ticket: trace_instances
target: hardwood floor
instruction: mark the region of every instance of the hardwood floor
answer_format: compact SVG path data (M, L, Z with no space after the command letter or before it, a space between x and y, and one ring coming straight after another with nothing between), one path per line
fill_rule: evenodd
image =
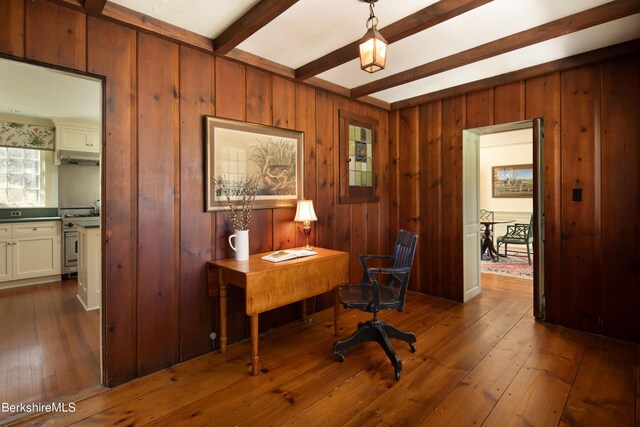
M412 425L499 426L512 425L555 426L559 425L632 426L638 423L638 380L640 357L637 345L605 338L535 321L532 316L531 296L527 299L524 284L514 290L505 282L494 278L479 296L463 304L413 293L409 294L405 312L385 312L380 317L402 329L417 333L417 352L413 354L400 342L393 343L404 363L400 382L393 379L393 369L383 351L373 342L347 351L345 363L338 363L333 355L332 310L314 314L312 324L291 323L260 336L261 375L250 377L249 341L231 345L225 355L215 352L147 376L78 402L74 413L53 413L23 421L25 425L162 425L272 425L311 426ZM365 313L351 311L343 313L341 339L352 333L358 322L369 318Z
M99 349L99 310L86 312L76 297L77 284L75 279L60 282L0 290L0 402L12 403L53 402L62 399L76 398L99 386L100 382ZM13 414L0 411L0 423L7 422Z
M483 291L488 291L495 295L531 301L533 300L533 280L510 276L487 273L481 273L481 286Z

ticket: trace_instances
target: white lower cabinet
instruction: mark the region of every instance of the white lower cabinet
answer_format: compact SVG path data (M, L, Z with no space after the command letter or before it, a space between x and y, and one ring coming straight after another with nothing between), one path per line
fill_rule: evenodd
M0 239L0 281L12 280L13 276L13 243L12 239L8 238Z
M101 239L100 228L86 228L81 225L78 229L78 274L77 279L78 285L77 292L77 296L86 310L91 310L100 308L101 304Z
M41 277L47 277L60 274L61 263L60 254L61 240L60 222L55 221L37 222L4 223L0 231L0 282L15 281L25 279L35 279ZM29 283L37 283L36 280Z
M60 274L60 248L61 244L59 235L45 235L41 236L21 237L20 238L14 237L13 250L13 279L20 279L58 274Z

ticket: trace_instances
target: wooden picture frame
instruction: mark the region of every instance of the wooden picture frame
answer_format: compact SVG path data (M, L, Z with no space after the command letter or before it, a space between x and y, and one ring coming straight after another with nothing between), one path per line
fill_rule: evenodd
M347 111L339 110L339 202L344 204L353 203L374 203L379 201L378 190L378 123L376 119L364 116Z
M228 202L213 180L222 177L228 181L240 183L249 178L258 175L260 179L253 209L288 207L295 207L303 197L304 132L210 116L204 116L205 153L206 211L220 211L228 208ZM241 206L241 197L236 203Z
M533 198L533 164L522 164L518 165L492 166L492 198Z

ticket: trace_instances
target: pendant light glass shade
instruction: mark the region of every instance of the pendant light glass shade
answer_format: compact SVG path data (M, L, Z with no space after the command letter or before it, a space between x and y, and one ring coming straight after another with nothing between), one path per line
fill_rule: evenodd
M368 30L359 46L361 70L362 69L370 73L385 69L387 47L387 43L374 26Z

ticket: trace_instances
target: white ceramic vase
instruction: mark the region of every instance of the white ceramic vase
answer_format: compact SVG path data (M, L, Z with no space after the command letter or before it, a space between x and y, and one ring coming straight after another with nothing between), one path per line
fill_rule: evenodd
M235 233L228 238L229 244L235 252L235 257L236 261L244 261L248 260L249 256L249 230L236 230ZM235 241L232 243L232 239Z

